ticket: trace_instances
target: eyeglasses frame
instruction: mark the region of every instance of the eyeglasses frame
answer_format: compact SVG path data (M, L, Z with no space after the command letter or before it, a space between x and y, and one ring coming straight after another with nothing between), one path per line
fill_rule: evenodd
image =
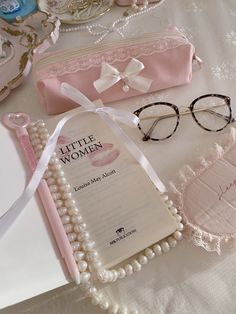
M144 136L142 141L148 141L149 139L155 141L161 141L165 140L169 138L174 134L178 127L180 119L180 115L182 115L191 114L195 122L203 129L210 132L218 132L223 130L230 123L234 122L235 120L232 116L232 111L230 101L230 97L228 96L223 95L219 94L205 94L193 100L189 106L188 105L187 111L185 111L181 113L179 112L179 108L174 104L167 102L157 102L149 104L146 105L134 111L133 113L138 117L143 110L156 105L166 105L170 107L175 111L177 119L176 125L172 133L170 134L166 137L161 139L153 138L148 135L156 125L156 123L161 120L160 119L155 121L149 130L147 134L144 133L139 123L138 127ZM227 122L224 127L221 128L216 130L212 130L203 126L197 119L194 113L195 112L199 112L199 110L194 110L194 106L196 102L202 99L208 97L217 97L225 100L225 104L226 104L229 110L229 116L225 117L225 119ZM201 108L200 111L205 111L209 108ZM214 112L214 114L219 114L215 112Z

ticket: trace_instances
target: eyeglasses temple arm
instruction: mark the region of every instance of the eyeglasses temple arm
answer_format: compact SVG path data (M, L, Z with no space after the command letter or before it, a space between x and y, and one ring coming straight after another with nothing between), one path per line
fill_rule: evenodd
M204 111L208 112L216 116L221 118L227 122L229 121L229 116L224 115L214 111L210 109L205 109ZM232 123L232 120L231 121Z
M143 141L146 141L150 139L151 134L156 126L156 125L160 119L158 117L153 123L145 135L144 134Z

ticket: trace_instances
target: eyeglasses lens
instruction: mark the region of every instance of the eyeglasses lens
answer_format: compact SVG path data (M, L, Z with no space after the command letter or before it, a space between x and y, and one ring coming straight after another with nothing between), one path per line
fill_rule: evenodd
M193 108L193 114L195 118L202 127L208 130L214 131L218 131L221 130L230 122L231 118L231 113L230 108L227 104L225 99L215 96L209 96L198 100L194 105Z
M155 104L149 107L148 107L141 111L140 116L139 114L140 121L139 125L144 135L144 140L152 139L157 140L162 140L167 138L171 136L176 129L178 121L178 116L175 110L170 106L163 104Z

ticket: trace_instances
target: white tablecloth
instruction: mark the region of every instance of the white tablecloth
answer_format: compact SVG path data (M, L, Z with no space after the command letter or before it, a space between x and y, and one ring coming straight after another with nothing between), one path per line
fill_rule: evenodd
M220 257L215 253L206 252L202 248L196 247L184 240L180 245L166 254L152 261L139 273L133 276L106 288L106 291L113 300L123 304L130 304L139 308L140 313L161 314L191 313L208 314L232 314L236 312L236 253L232 251L225 251ZM114 106L132 111L145 104L155 100L164 100L175 103L179 106L187 106L194 98L207 93L217 93L231 96L233 110L236 110L236 1L232 0L225 1L221 0L166 0L162 6L149 14L130 21L124 33L128 36L155 30L159 31L169 25L175 25L186 34L196 47L198 55L205 61L201 70L194 73L191 85L171 89L114 104ZM175 176L178 169L185 163L191 163L212 144L217 140L219 134L209 133L203 130L190 118L182 118L179 129L171 139L160 143L150 142L142 142L139 130L127 130L127 132L148 157L162 179L166 183ZM20 313L39 314L48 313L52 314L99 313L98 309L93 307L87 300L81 300L81 293L72 283L1 311L1 313ZM32 82L29 78L22 86L18 88L5 100L1 103L0 114L10 111L26 111L36 118L46 117L45 113L39 104L32 86ZM62 34L58 42L51 50L94 42L95 38L84 32L76 32L67 34ZM114 17L119 15L124 9L115 9L98 21L105 25L109 25ZM119 39L119 34L110 34L104 41Z

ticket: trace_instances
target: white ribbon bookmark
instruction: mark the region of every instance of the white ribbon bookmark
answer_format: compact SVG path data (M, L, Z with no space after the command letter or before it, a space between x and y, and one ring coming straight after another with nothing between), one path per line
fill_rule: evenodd
M121 80L124 83L123 88L123 92L128 92L130 87L143 93L147 92L151 86L152 80L138 75L144 68L144 64L138 60L133 57L128 64L124 72L121 72L113 66L105 62L102 63L100 78L94 82L94 86L98 93L100 93L108 89L114 85Z
M145 171L158 190L162 193L166 191L165 187L152 167L150 163L141 151L131 139L124 132L115 121L119 121L131 127L136 127L139 122L139 118L135 115L129 112L108 107L98 107L79 91L67 83L61 83L61 90L62 94L79 104L85 108L84 112L93 112L99 114L110 127L113 131L123 142L130 152L139 163ZM58 138L63 127L69 120L82 112L72 112L59 121L53 133L49 138L40 158L33 174L28 184L22 194L4 214L0 218L0 238L3 236L23 210L35 193L46 170L51 157L56 147Z

